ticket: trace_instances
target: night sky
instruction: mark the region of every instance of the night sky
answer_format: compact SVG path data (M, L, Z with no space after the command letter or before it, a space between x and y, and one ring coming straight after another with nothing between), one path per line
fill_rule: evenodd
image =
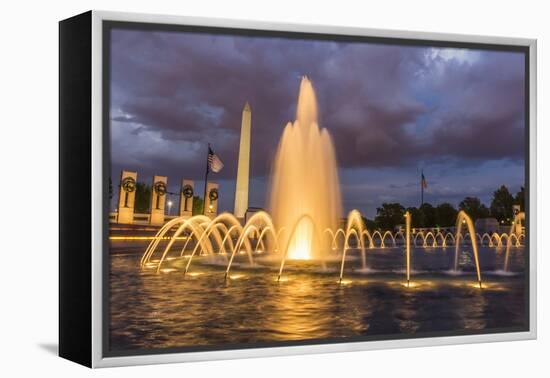
M168 176L169 191L177 192L182 177L195 179L195 192L202 194L207 142L226 164L220 174L211 174L210 179L220 183L220 210L232 211L242 110L246 100L252 107L251 177L249 206L265 207L272 159L285 124L294 120L300 77L306 75L313 81L319 104L320 126L329 129L335 145L345 212L355 208L372 219L382 202L399 202L406 206L418 206L420 201L420 173L423 168L428 185L424 200L433 204L449 202L456 206L466 196L476 196L489 205L494 189L505 183L514 195L524 183L525 146L524 125L524 57L522 53L275 38L235 36L192 33L113 30L111 49L111 150L113 184L117 187L121 169L138 171L138 181L151 182L153 174ZM177 196L174 197L173 215L177 208Z

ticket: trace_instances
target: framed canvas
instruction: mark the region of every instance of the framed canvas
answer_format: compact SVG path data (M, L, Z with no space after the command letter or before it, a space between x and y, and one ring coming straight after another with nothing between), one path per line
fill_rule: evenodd
M90 11L60 22L60 187L59 354L90 368L127 365L529 339L536 337L536 40L442 34Z

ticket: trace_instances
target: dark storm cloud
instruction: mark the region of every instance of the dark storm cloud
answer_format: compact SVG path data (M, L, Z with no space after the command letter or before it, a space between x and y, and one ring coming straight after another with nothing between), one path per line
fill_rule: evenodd
M262 175L268 170L270 159L285 122L292 119L292 109L296 96L296 88L299 76L306 73L308 54L294 54L294 65L299 68L290 77L282 65L281 56L292 53L292 49L279 41L272 42L273 50L264 52L259 41L250 41L245 38L213 37L201 35L185 38L180 35L126 32L115 32L113 47L113 90L116 94L113 103L113 117L118 110L130 121L147 129L157 131L166 140L178 140L199 141L205 146L209 141L228 164L223 174L232 175L235 164L240 124L241 111L245 101L250 101L253 111L253 144L257 152L252 169L255 174ZM187 163L189 167L198 167L198 160L204 159L202 155ZM136 52L143 51L148 53L128 55L128 48L133 45ZM125 46L117 54L117 37L120 33L120 43Z
M204 169L206 143L211 143L226 165L218 179L231 180L235 178L242 106L248 100L252 108L252 176L262 178L269 174L271 160L286 121L293 121L300 76L307 75L312 79L318 95L321 126L327 128L332 135L341 169L390 167L399 170L443 163L447 168L473 166L487 160L522 160L524 155L523 124L523 56L514 53L365 44L181 33L113 30L111 51L111 117L113 148L113 171L123 168L139 170L142 175L162 174L179 179L183 176L200 179Z

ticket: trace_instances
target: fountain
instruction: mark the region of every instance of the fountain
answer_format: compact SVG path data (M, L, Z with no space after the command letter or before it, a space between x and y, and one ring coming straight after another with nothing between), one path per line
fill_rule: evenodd
M478 245L499 248L503 247L503 239L506 238L506 253L504 270L508 271L511 245L521 246L521 240L526 236L514 233L515 228L525 217L524 213L518 214L514 219L510 233L476 234L472 219L463 211L459 211L456 222L456 235L439 230L411 232L411 214L407 211L405 215L405 233L375 230L372 234L367 228L359 211L354 209L348 213L345 227L338 227L341 214L341 200L335 152L331 138L326 129L320 129L317 120L317 104L314 90L310 80L305 77L301 80L295 122L287 124L282 134L274 161L270 192L270 202L271 214L263 211L255 213L244 225L233 214L223 213L212 219L203 215L174 218L161 227L144 252L140 263L141 269L156 268L157 273L172 271L172 268L162 268L166 261L177 259L188 259L184 265L184 274L188 273L195 256L219 254L225 259L225 277L234 278L229 276L236 254L246 254L249 266L256 265L255 258L260 254L278 254L278 281L282 276L286 260L318 260L324 269L327 262L335 258L340 261L339 282L343 283L347 253L354 248L360 251L362 272L367 271L366 249L405 248L406 270L406 286L410 287L411 265L411 243L416 248L445 248L451 243L455 243L454 271L458 271L460 243L469 236L474 257L478 283L480 288L482 284L478 250ZM174 256L172 252L177 240L185 240L179 253ZM462 236L463 225L467 227L468 233ZM167 240L166 245L161 245L162 240Z
M516 214L513 221L508 235L506 249L504 268L504 271L507 272L509 271L509 261L510 249L512 245L512 236L516 237L516 245L519 245L519 239L516 235L516 230L517 226L521 224L522 221L525 221L525 212L521 212Z
M458 260L460 245L460 240L462 228L465 223L467 225L473 251L474 255L477 276L479 287L482 288L481 273L480 269L478 252L476 236L474 225L472 220L462 209L458 214L456 224L456 235L455 242L456 240L455 253L454 270L458 272Z
M172 269L161 268L165 262L180 258L188 259L185 265L184 273L186 275L196 254L210 256L217 254L223 256L226 262L225 277L229 275L236 254L246 254L250 267L255 265L254 258L263 253L280 255L279 280L281 277L286 259L280 248L282 236L286 231L285 227L277 229L268 213L262 211L254 214L243 226L233 214L223 213L213 219L200 215L189 218L181 217L173 219L164 225L151 240L141 259L140 265L142 269L155 268L157 273L171 271ZM380 235L380 242L377 246L363 222L361 214L356 210L352 210L348 215L345 228L338 228L335 233L331 228L326 228L324 234L314 232L313 241L320 244L322 235L327 241L333 254L341 251L339 283L343 281L347 252L353 248L350 243L353 237L361 254L362 270L366 272L366 241L370 242L368 249L377 248L384 249L383 239L388 237L397 248L405 247L407 286L410 286L411 265L411 244L417 238L412 238L410 213L405 213L406 225L405 235L401 230L393 234L387 230L383 236L377 230L373 235ZM471 219L464 212L460 212L457 218L457 232L455 237L450 232L433 240L437 247L446 248L447 239L455 244L454 271L458 271L458 260L460 244L469 237L473 251L478 282L481 286L481 272L478 255L478 238L482 246L486 240L486 246L494 248L498 251L505 237L507 244L507 254L505 262L505 272L509 269L509 255L511 246L522 247L521 240L525 237L522 233L519 237L512 232L492 235L475 233ZM296 235L298 229L297 225L305 219L313 225L314 221L305 214L290 231L291 236ZM433 244L427 244L428 234L422 236L420 245L415 244L415 248L434 248ZM175 255L169 256L177 240L185 240L182 249ZM524 215L519 214L514 221L514 226L523 219ZM464 237L461 230L465 224L468 228L468 233ZM169 241L165 247L158 248L163 240ZM494 238L500 243L491 243ZM340 236L342 245L337 244ZM401 240L401 244L397 245L397 240Z
M411 219L411 215L409 211L408 210L405 214L406 222L406 270L407 286L411 285L410 284L410 237Z
M327 129L320 129L317 120L317 105L315 93L309 78L303 77L300 86L295 122L287 124L282 134L274 161L270 197L270 207L273 221L278 228L284 227L291 231L282 235L281 243L285 258L306 260L313 259L322 259L331 248L330 243L320 235L328 228L335 230L341 213L341 202L338 175L334 147Z
M356 337L366 335L404 335L418 337L430 332L464 331L473 333L490 332L497 327L524 327L528 320L524 310L526 266L516 256L527 256L525 249L516 249L526 237L515 226L526 216L522 213L516 217L509 234L484 230L477 234L473 222L463 210L457 215L455 235L450 223L413 219L409 211L382 228L383 221L367 222L358 210L351 210L343 220L335 152L329 132L318 127L315 94L310 81L305 77L301 82L295 122L284 127L274 161L269 196L269 212L259 211L243 218L227 213L209 217L204 215L180 216L155 229L159 231L152 237L151 227L113 228L109 236L110 247L118 250L109 257L109 340L119 351L146 350L203 345L237 345L243 341L260 343ZM459 252L471 272L462 277L449 276L454 251L454 271L459 271ZM505 271L512 265L513 274L501 274L492 267L501 267L506 242ZM482 284L478 245L483 257L483 291ZM133 253L136 245L143 254L137 269L139 257ZM410 229L413 221L428 227ZM474 258L478 282L471 273ZM396 231L392 225L405 221L405 225ZM115 237L124 241L116 246Z
M351 236L355 236L358 244L361 250L362 264L362 268L366 270L366 262L365 249L363 235L366 230L360 213L356 210L352 210L348 215L343 249L342 256L340 272L339 282L342 282L344 270L345 260L347 250L350 248L349 241Z

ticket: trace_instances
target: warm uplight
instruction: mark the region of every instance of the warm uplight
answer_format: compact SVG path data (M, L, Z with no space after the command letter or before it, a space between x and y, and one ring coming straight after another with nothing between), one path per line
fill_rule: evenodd
M468 283L459 283L454 286L466 286L470 288L477 289L485 289L489 287L490 286L486 283L481 284L480 282L474 282L476 283L470 282L466 282Z
M243 278L245 276L242 274L232 274L234 275L230 275L229 278L233 280L235 280Z
M199 276L203 274L204 273L198 272L190 272L185 275L187 275L193 277Z
M478 282L481 288L481 271L479 262L477 242L475 229L474 224L471 218L462 210L458 213L457 220L457 227L456 225L457 233L456 240L458 240L461 233L464 224L468 228L468 232L470 236L472 249L473 251L475 263ZM455 249L455 259L454 270L457 271L458 269L458 259L460 243L457 242Z
M289 248L282 252L290 259L308 260L318 256L330 248L329 240L321 235L326 228L336 229L338 220L341 215L341 199L335 153L332 140L327 130L319 127L316 95L312 83L305 77L301 80L295 122L287 124L280 139L274 165L270 204L274 223L277 228L286 230L281 236L281 245Z
M402 287L406 289L414 290L429 291L434 290L438 286L438 282L429 280L421 279L423 280L416 280L407 282L406 280L398 282L394 282L388 283L389 285Z
M110 235L109 240L125 241L140 240L146 240L148 241L156 239L165 240L170 240L174 238L168 237L169 236L164 237L160 237L160 238L153 236L111 236ZM188 238L184 236L180 237L175 238L175 240L185 240Z
M298 224L296 229L294 237L290 244L288 254L288 259L303 260L307 260L311 259L312 244L313 234L313 227L312 223L305 218Z

